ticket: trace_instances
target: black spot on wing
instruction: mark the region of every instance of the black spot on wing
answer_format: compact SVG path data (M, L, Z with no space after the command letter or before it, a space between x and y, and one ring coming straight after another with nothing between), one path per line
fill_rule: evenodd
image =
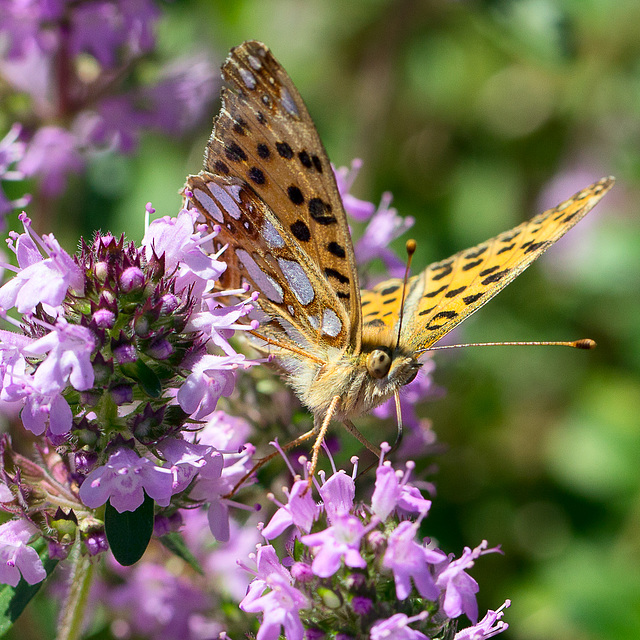
M400 285L396 284L395 284L385 288L378 293L383 296L387 296L397 291L400 287Z
M227 164L220 160L216 160L214 164L214 168L217 173L226 175L230 173L230 170Z
M282 158L289 159L293 158L293 151L291 147L288 143L284 142L276 142L276 149L278 153Z
M484 292L479 292L481 293L472 294L463 298L463 302L467 305L473 304L475 302L481 298L484 294Z
M482 259L478 259L467 263L462 266L462 271L467 271L481 264L482 264L483 260Z
M434 297L443 291L447 289L447 285L443 285L438 289L425 293L424 296L426 298L430 298Z
M476 259L480 257L488 248L488 245L484 245L479 247L475 250L468 252L467 253L463 255L463 259Z
M339 258L346 258L346 252L344 248L338 242L332 241L327 244L327 250L333 255Z
M494 272L500 268L500 265L495 265L493 266L488 268L480 272L479 275L484 277Z
M463 292L467 287L466 285L460 287L456 289L453 289L449 291L445 294L445 298L452 298Z
M269 149L267 145L263 143L259 143L257 146L257 151L259 156L263 159L267 159L269 158L271 154Z
M336 270L332 268L325 268L324 271L325 275L329 278L333 278L342 284L348 284L350 281L349 277L348 277Z
M243 161L247 161L247 156L245 152L236 142L232 142L225 145L225 155L229 161L236 162Z
M491 284L498 282L506 275L509 273L510 269L504 269L504 270L494 273L481 281L481 284L485 286Z
M290 228L295 238L301 241L306 242L310 240L311 234L309 228L303 220L298 220L291 224Z
M384 327L386 326L384 322L380 319L374 319L370 321L365 323L364 322L365 326L374 327Z
M515 244L516 243L511 243L503 247L496 252L496 255L498 255L502 253L510 251L514 248Z
M248 173L249 178L256 184L261 185L265 184L266 180L265 176L262 170L257 167L252 167Z
M312 168L313 164L310 156L307 151L304 150L298 153L298 157L301 163L304 167L308 169Z
M287 188L287 194L291 202L296 205L300 205L304 203L304 197L300 188L295 185L292 185Z
M330 204L326 203L321 199L317 197L309 199L308 205L309 215L319 224L325 226L337 223L337 219L331 214L332 208Z
M440 272L432 276L432 280L439 280L445 277L451 273L453 269L452 263L446 263L432 269Z

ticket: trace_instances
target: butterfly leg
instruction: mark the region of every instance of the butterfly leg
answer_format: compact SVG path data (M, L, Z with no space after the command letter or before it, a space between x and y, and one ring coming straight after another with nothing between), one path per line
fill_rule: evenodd
M321 424L316 419L313 432L317 434L315 442L312 448L312 454L311 461L308 468L309 477L308 478L308 487L310 488L312 484L314 475L318 460L320 450L330 424L332 418L337 408L340 401L340 396L334 396L324 417Z

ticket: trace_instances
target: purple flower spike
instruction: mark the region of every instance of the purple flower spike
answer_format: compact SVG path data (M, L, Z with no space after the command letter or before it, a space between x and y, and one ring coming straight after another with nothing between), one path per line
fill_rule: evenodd
M107 464L96 469L89 474L80 488L80 498L87 507L96 508L110 500L111 505L120 513L137 509L143 502L145 492L161 506L168 506L172 494L173 476L171 469L157 467L148 459L139 457L135 452L129 449L120 449L110 457Z

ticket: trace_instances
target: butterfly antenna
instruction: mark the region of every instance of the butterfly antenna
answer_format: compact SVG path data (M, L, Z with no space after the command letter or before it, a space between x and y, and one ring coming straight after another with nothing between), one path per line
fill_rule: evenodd
M417 243L413 238L406 241L407 262L403 282L399 318L396 348L398 350L400 343L404 312L404 305L407 285L412 259L417 247Z
M595 341L591 339L586 338L573 341L529 341L497 342L469 343L460 344L436 346L420 349L415 353L423 353L428 351L432 351L459 348L467 347L488 346L563 346L585 350L589 350L593 349L597 346Z

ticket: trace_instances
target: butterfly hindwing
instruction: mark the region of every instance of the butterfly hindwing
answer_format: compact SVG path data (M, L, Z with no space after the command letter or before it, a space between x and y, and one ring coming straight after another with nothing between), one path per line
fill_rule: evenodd
M613 178L604 178L574 195L556 207L538 215L530 220L475 247L462 251L447 259L430 265L424 272L408 279L401 342L411 351L418 352L426 350L500 291L591 210L613 185ZM402 281L395 279L378 284L373 290L361 292L364 326L378 326L397 331Z
M356 351L360 349L361 316L358 280L353 249L345 214L329 160L302 99L290 78L265 45L252 40L234 48L221 70L227 87L223 91L222 106L207 147L205 166L210 174L241 180L249 186L281 225L281 236L288 239L316 268L307 274L327 283L322 286L330 288L343 311L338 312L333 299L329 307L339 316L342 327L338 338L332 339L338 345ZM223 277L222 285L230 284ZM313 286L321 286L315 280Z

